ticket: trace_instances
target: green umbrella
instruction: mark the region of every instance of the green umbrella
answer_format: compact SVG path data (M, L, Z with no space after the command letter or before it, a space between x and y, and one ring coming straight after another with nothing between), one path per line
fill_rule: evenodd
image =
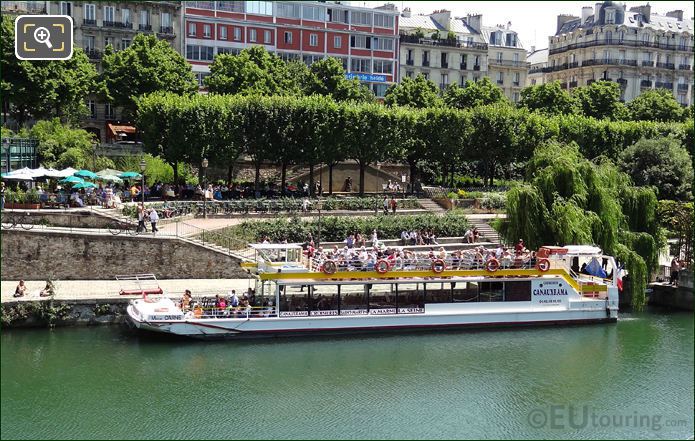
M97 187L97 185L93 183L89 182L80 182L82 183L78 183L73 186L74 189L78 189L95 188Z
M127 171L119 175L120 178L125 179L138 179L142 177L143 176L139 173L131 171Z
M97 180L101 180L110 182L121 183L122 181L122 179L115 175L99 175L99 179L98 177Z
M115 169L111 169L107 168L100 171L96 172L97 176L101 177L108 176L115 176L117 177L124 172Z
M98 177L97 174L89 170L82 169L74 173L74 176L78 176L78 177L90 179L94 179Z
M65 178L59 181L59 182L63 183L72 184L82 183L86 182L81 178L76 176L69 176Z

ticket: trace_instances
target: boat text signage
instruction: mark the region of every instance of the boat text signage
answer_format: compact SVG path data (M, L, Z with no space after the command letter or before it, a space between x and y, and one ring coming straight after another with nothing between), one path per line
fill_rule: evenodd
M355 78L359 79L360 81L375 82L386 82L386 76L384 75L367 74L359 73L346 73L345 75L346 79L351 80Z
M182 320L184 316L180 315L150 315L149 318L150 321L161 320L167 321Z
M565 304L568 302L570 286L566 282L559 280L536 279L538 280L532 280L532 284L531 288L532 292L532 303L536 304L551 305Z

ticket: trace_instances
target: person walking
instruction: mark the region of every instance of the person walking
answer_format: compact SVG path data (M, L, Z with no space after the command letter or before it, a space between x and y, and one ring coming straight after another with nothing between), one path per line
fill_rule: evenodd
M141 202L138 206L138 223L137 232L146 232L145 217L146 215L144 207L142 203Z
M384 196L383 203L383 211L385 215L388 215L389 209L389 201L387 196Z
M394 196L393 198L393 195L390 201L390 205L392 210L392 212L395 216L396 213L397 207L397 202Z
M153 234L159 231L157 227L157 223L159 219L158 213L157 213L156 209L152 208L150 210L149 216L151 224Z

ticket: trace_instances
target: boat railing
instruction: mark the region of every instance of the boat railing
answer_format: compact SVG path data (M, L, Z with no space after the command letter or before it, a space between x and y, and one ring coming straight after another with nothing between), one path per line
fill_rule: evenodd
M492 259L476 258L469 256L457 256L435 257L398 257L392 258L386 257L379 259L348 259L340 258L336 259L320 258L315 257L310 260L310 271L326 272L325 264L329 261L335 262L336 272L375 271L381 272L394 271L432 271L439 272L445 270L490 270L495 271L499 269L531 269L536 268L537 259L533 258L528 255L504 257L496 260L495 264Z
M260 318L277 317L277 308L274 306L251 306L247 307L241 306L236 307L228 306L223 308L215 307L209 307L189 308L183 313L186 319L196 318L194 319L209 319Z

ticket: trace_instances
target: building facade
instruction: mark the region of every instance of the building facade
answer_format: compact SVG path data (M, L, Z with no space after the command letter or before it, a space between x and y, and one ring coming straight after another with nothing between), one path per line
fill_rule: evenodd
M400 17L400 78L408 77L412 78L420 74L444 89L450 84L464 85L467 80L476 81L487 75L487 51L488 47L475 24L480 22L482 16L470 16L466 19L460 18L452 18L450 11L438 11L428 15L412 15L407 7Z
M544 68L545 82L559 80L563 86L569 89L590 84L598 80L616 81L621 87L621 100L630 101L648 89L663 88L671 91L681 105L693 105L693 20L684 20L682 11L672 11L663 15L652 12L652 8L649 4L628 9L624 4L605 1L592 7L583 7L581 16L563 15L558 16L556 35L549 36L549 48L548 65Z
M516 32L511 29L511 21L504 25L498 25L494 27L483 27L482 32L488 44L488 75L493 83L502 88L506 96L515 103L519 102L521 89L526 86L526 81L529 68L529 64L526 59L527 54L520 41Z
M224 53L235 54L248 47L260 45L286 60L299 60L309 65L315 61L328 57L335 57L341 60L349 78L356 77L369 86L378 97L383 97L387 87L398 80L398 12L395 7L369 8L356 7L336 2L313 2L291 1L282 2L260 1L188 1L184 3L183 26L185 37L182 52L192 65L202 87L204 78L209 74L209 66L217 54Z
M508 98L515 102L519 100L519 91L525 86L527 71L526 52L522 47L516 33L510 29L511 24L506 26L486 27L482 25L482 15L469 15L465 17L451 17L451 12L446 10L436 11L430 14L413 16L407 7L401 15L400 27L401 31L400 69L402 77L413 77L420 73L444 89L450 84L464 85L467 80L476 81L485 76L501 87Z
M526 82L526 86L539 85L544 84L545 71L548 65L548 48L536 50L533 46L527 55L527 61L529 64L529 68Z
M158 38L166 40L179 52L181 47L181 6L179 1L124 1L120 2L58 1L19 1L15 2L2 2L2 13L27 14L70 15L73 19L74 26L73 33L75 46L83 49L98 71L101 72L101 60L106 46L111 45L115 51L123 50L130 45L135 35L139 33L155 34ZM110 104L101 100L95 95L90 95L87 99L88 115L81 126L96 135L101 141L110 143L120 140L124 133L113 130L120 119L120 112Z

